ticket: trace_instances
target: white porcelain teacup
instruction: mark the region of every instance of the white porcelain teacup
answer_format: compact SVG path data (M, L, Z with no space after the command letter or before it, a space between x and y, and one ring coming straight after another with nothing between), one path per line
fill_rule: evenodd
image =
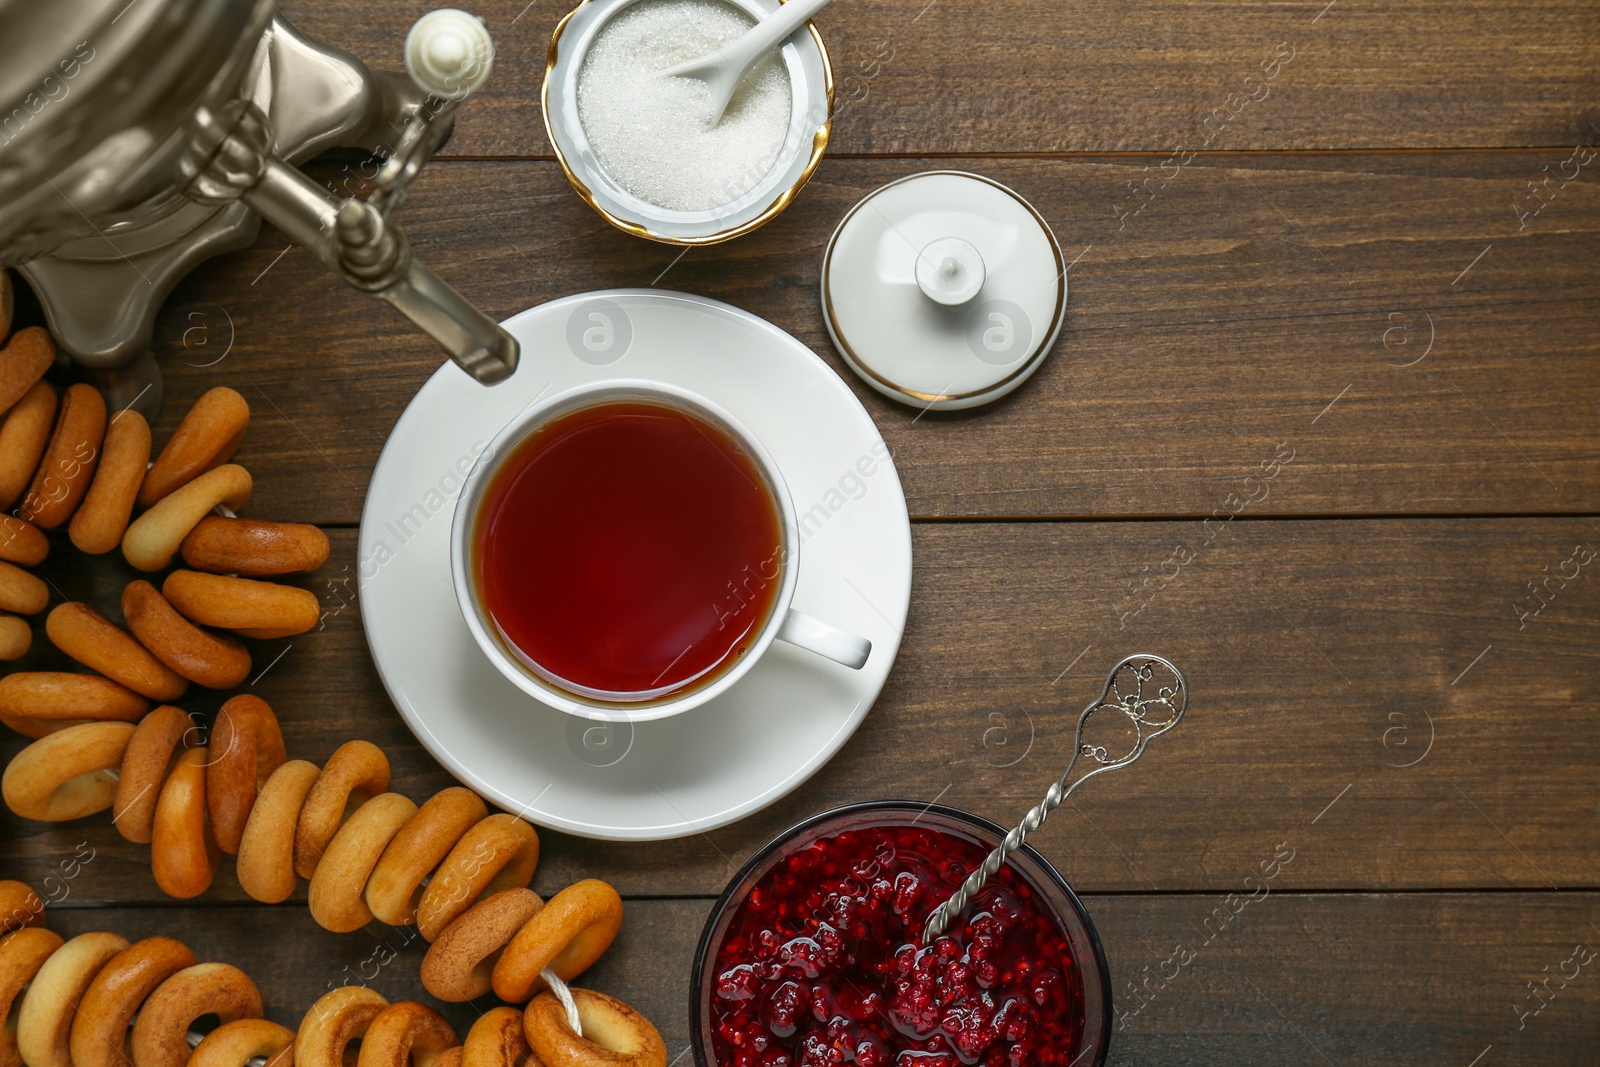
M798 576L799 529L795 509L783 476L763 444L726 411L699 394L665 383L641 379L616 379L577 386L530 405L495 436L468 476L456 504L451 535L451 568L456 595L468 628L490 662L511 682L545 704L571 714L643 721L669 717L710 701L737 683L777 639L796 645L854 670L864 666L872 648L869 640L826 623L791 607ZM583 409L637 401L686 411L720 428L747 454L761 473L779 524L774 574L760 576L777 587L766 616L740 654L691 686L671 691L601 692L568 682L540 666L508 637L483 604L475 558L479 511L496 474L527 438L558 419Z

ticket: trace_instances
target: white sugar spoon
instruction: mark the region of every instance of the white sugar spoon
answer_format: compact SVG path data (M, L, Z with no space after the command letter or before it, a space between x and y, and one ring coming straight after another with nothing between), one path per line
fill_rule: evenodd
M789 0L743 35L713 53L678 65L663 72L667 76L688 78L704 82L711 89L713 126L720 122L735 91L754 66L771 51L778 47L831 0Z

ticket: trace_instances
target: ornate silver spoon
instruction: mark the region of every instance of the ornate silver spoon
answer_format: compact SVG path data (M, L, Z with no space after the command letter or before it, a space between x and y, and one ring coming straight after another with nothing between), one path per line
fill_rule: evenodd
M1139 759L1149 741L1177 725L1187 705L1187 687L1181 672L1165 658L1151 654L1135 654L1119 662L1110 672L1100 696L1079 714L1072 758L1060 779L1050 786L1041 802L1029 811L1023 819L987 857L950 898L931 913L921 938L924 944L930 943L942 934L970 900L1046 818L1084 782L1097 775L1128 766ZM1084 741L1085 726L1099 712L1116 712L1125 718L1124 728L1131 726L1131 744L1120 756L1112 757L1105 745ZM1081 756L1087 756L1097 765L1074 780L1070 780Z

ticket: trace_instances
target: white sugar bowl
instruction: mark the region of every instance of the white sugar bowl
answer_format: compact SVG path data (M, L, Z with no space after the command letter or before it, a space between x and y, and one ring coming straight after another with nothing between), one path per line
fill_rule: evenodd
M589 205L619 229L655 241L684 246L714 244L755 230L785 209L818 167L830 136L834 88L830 59L816 27L808 23L773 55L789 87L789 114L775 160L755 178L735 167L730 174L684 167L683 180L702 182L715 195L719 181L728 187L728 202L685 209L662 205L671 199L658 191L626 186L604 168L579 112L580 83L595 44L611 29L620 37L626 32L626 19L650 18L652 5L668 13L687 0L583 0L555 29L550 44L542 93L545 126L558 160L572 186ZM778 0L713 0L757 22L779 7ZM647 127L627 132L647 138L652 131ZM684 166L683 158L668 160L667 166ZM662 139L672 139L674 131L663 129ZM618 111L618 100L605 102Z

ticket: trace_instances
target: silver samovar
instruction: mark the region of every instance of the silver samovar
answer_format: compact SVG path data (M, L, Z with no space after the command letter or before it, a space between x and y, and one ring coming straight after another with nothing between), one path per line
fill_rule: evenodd
M0 0L0 264L16 266L35 290L59 344L116 399L159 405L161 377L150 352L156 311L180 278L210 257L251 244L264 217L360 289L388 302L433 338L474 378L489 385L510 375L519 357L516 340L413 257L407 237L389 216L424 163L449 133L458 103L488 76L493 47L480 20L448 8L419 19L406 42L407 74L373 73L357 58L307 39L278 14L272 0ZM368 200L341 197L305 175L297 165L339 145L363 148L384 159Z

